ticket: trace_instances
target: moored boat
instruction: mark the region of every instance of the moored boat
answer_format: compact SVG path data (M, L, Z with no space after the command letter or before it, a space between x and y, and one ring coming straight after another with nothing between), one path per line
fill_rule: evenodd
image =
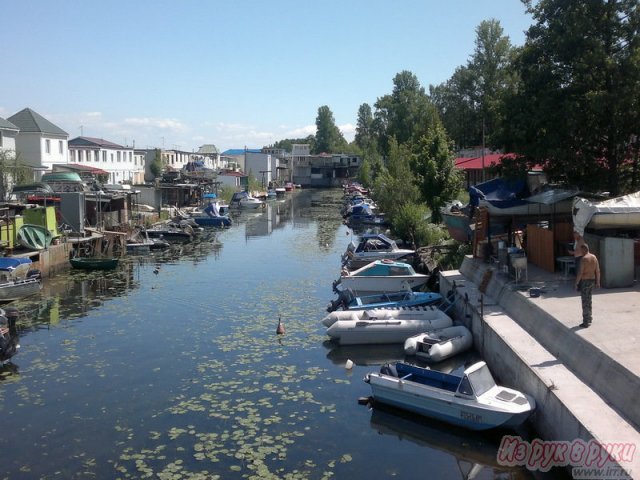
M357 245L353 241L349 243L345 252L342 257L343 266L348 264L349 268L356 269L361 267L373 261L385 259L397 260L411 256L415 254L415 250L399 248L396 242L383 234L379 233L375 234L365 234L361 236Z
M424 320L445 319L444 327L452 324L451 318L442 310L434 306L423 306L419 307L408 307L380 308L361 310L357 310L335 311L328 314L320 321L325 327L329 327L339 320L371 320L395 318L396 319L417 319ZM434 326L433 328L443 328Z
M76 257L70 259L70 263L72 267L76 269L89 270L112 270L118 267L119 262L118 258L85 257L84 257Z
M522 424L535 409L536 404L533 398L519 391L496 384L485 362L481 361L476 363L465 370L462 376L444 373L400 362L384 365L378 373L368 373L364 379L371 387L374 401L384 403L428 417L474 430L485 430L495 428L514 428Z
M331 312L340 308L347 310L363 310L375 308L412 307L428 305L442 301L442 295L434 292L416 292L408 290L397 292L392 292L361 296L355 296L351 290L345 290L339 293L338 299L330 302L327 311Z
M35 294L42 288L40 271L31 268L32 262L30 258L14 257L0 257L0 302L6 302L20 299Z
M422 319L397 319L393 318L366 320L339 320L333 323L326 331L327 335L341 345L372 344L404 343L407 338L420 332L449 326L453 323L450 318L441 317L432 320Z
M346 268L342 270L340 278L333 283L334 291L338 290L338 285L343 289L349 289L360 294L385 292L406 290L409 289L414 290L420 287L426 283L429 277L423 274L417 273L411 265L403 262L394 261L389 259L377 260L351 272L346 271Z
M439 362L470 349L473 343L473 338L471 332L464 326L458 325L422 333L408 338L404 344L404 350L407 355L413 355L428 362Z

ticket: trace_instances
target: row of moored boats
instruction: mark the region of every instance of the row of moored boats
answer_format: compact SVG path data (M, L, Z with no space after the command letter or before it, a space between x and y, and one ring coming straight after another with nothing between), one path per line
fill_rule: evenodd
M331 340L340 345L361 345L404 344L405 361L396 361L382 366L379 372L368 373L364 380L370 385L374 402L384 403L428 417L476 430L500 427L514 427L522 423L535 408L535 400L526 394L496 384L485 362L476 362L459 374L438 371L437 363L472 349L473 337L468 327L457 323L450 317L451 301L438 293L421 291L429 277L416 271L409 262L415 251L399 248L396 242L383 234L364 234L357 242L351 241L342 257L343 263L340 276L332 285L339 298L329 303L327 315L321 320ZM347 191L346 209L352 204L353 192Z

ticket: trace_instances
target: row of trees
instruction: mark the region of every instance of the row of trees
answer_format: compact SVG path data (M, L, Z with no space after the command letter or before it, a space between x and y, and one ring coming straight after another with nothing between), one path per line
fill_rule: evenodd
M564 0L522 0L533 21L522 47L514 47L497 20L486 20L477 27L475 48L466 65L458 67L445 83L429 87L428 94L413 73L404 70L395 76L391 93L378 98L373 107L365 103L358 108L355 141L348 145L337 128L328 106L319 107L316 123L317 133L312 142L312 152L345 152L359 154L364 160L360 180L376 189L379 202L392 219L403 219L404 231L414 237L420 233L415 225L406 226L409 213L415 217L424 214L422 204L429 207L433 221L438 221L440 207L455 196L462 183L453 164L454 152L464 148L484 146L516 154L513 158L503 161L502 173L508 175L522 174L534 166L543 166L551 180L572 184L586 191L607 191L613 196L637 190L640 185L640 11L638 0L597 0L586 2L568 2Z

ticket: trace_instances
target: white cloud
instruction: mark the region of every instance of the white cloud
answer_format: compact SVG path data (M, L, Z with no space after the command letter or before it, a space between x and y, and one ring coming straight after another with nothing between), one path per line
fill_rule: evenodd
M355 132L356 128L353 124L348 123L338 126L339 129L347 141L352 142L355 136Z
M174 130L180 132L186 131L188 126L177 120L169 118L138 117L130 117L123 120L123 124L138 127L152 128L166 130Z

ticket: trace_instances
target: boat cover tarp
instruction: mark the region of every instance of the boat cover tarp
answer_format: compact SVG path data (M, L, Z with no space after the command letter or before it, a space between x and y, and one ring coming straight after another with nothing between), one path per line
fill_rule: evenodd
M500 178L496 178L474 186L469 187L470 201L471 205L478 206L480 200L485 200L489 202L497 208L508 208L521 205L528 203L521 198L527 195L526 188L526 182L523 180L508 180Z
M574 197L579 194L579 190L555 187L551 185L544 185L543 190L531 196L525 180L521 179L517 180L509 180L500 178L496 178L478 185L469 187L470 201L471 205L478 206L481 199L487 201L492 205L498 208L509 208L534 203L548 205L553 205L563 200Z
M626 214L631 213L640 213L640 191L630 194L599 202L592 202L582 197L578 197L574 200L573 207L573 216L574 230L583 236L586 228L594 215L598 213Z
M27 265L32 263L32 260L29 258L23 257L25 258L19 257L0 257L0 270L5 271L13 272L14 270L22 265Z

